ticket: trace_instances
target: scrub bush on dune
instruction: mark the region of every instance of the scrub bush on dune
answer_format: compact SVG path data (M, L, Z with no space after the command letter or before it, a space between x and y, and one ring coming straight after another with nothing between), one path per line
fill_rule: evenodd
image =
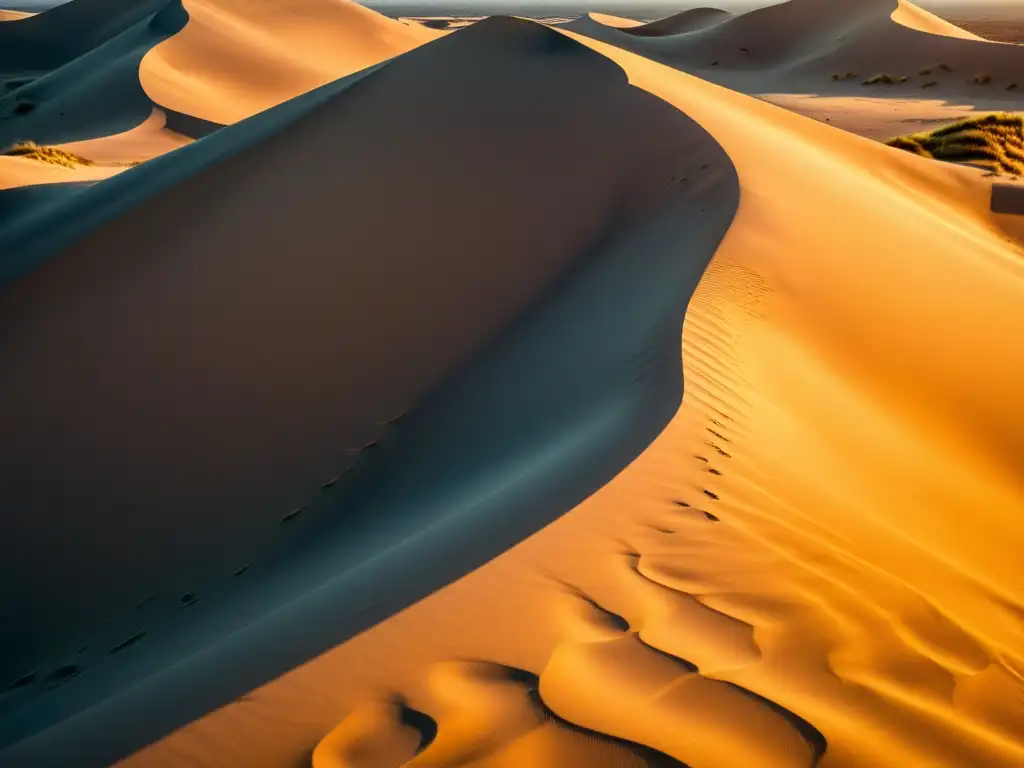
M94 164L91 160L59 148L47 146L42 146L30 141L16 143L4 150L2 154L6 156L15 156L72 168L80 166L90 166Z
M965 119L933 131L897 137L886 142L889 146L929 158L981 167L991 171L1017 175L1024 174L1024 116L1006 113L994 113L980 117Z

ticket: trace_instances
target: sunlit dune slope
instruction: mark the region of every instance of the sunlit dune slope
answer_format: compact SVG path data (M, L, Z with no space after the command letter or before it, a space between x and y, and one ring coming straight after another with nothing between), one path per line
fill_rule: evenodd
M14 10L0 9L0 22L14 21L23 19L32 16L32 13Z
M152 51L143 61L139 75L145 91L160 106L222 124L229 124L336 79L402 53L443 34L420 25L403 24L347 0L299 0L285 4L244 0L183 0L190 19L184 30Z
M70 168L18 157L0 156L0 191L30 185L56 183L67 181L77 181L104 179L125 169L124 167L103 165L85 166ZM4 209L0 208L0 214Z
M669 65L720 73L716 77L727 78L729 72L746 72L761 79L743 86L745 90L753 88L793 87L810 79L828 78L832 74L857 73L846 85L859 86L862 80L879 72L909 78L903 87L918 89L927 80L940 90L961 90L974 85L975 75L986 75L1004 86L1018 77L1024 54L1019 47L984 41L903 0L865 0L856 3L843 0L792 0L728 18L690 33L647 38L635 35L636 29L620 30L604 26L588 16L570 24L565 28L630 50ZM925 80L917 74L927 69Z
M1011 342L1024 330L1024 253L995 226L989 182L977 171L927 160L844 133L599 43L589 44L625 68L631 82L686 112L718 141L736 165L741 187L739 212L698 289L681 334L687 399L660 437L613 480L561 519L485 566L360 636L124 761L124 768L303 764L315 740L314 768L367 765L445 767L583 764L578 752L555 753L553 744L582 732L605 749L614 737L634 764L710 768L725 766L1015 768L1024 762L1024 571L1019 566L1024 537L1019 511L1024 505L1024 359Z
M102 766L305 661L493 556L584 498L648 445L679 405L677 336L688 299L735 211L737 186L725 153L684 114L630 84L615 63L541 24L506 18L486 20L365 73L317 90L110 179L0 231L1 317L0 419L17 451L0 469L0 513L9 536L2 563L4 589L0 665L13 686L0 701L0 763L41 766L73 751L77 767ZM585 343L596 326L602 343Z

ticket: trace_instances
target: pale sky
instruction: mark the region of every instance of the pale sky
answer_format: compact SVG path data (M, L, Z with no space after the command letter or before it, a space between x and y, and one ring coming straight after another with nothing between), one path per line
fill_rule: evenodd
M675 10L684 10L691 7L715 7L731 10L741 9L746 10L757 7L775 4L781 0L704 0L694 2L679 2L675 0L365 0L365 4L378 7L397 5L431 6L441 9L447 5L484 7L488 5L515 6L545 6L591 8L603 8L614 7L625 12L632 6L640 8L665 7ZM976 8L999 6L1006 7L1019 6L1024 16L1024 0L918 0L917 4L927 8L936 8L954 6ZM62 3L52 0L0 0L0 8L15 8L23 10L40 11Z

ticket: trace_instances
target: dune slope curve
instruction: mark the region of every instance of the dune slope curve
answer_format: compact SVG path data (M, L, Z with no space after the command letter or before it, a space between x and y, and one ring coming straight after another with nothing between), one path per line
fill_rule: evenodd
M856 72L866 77L879 72L896 76L915 75L921 70L944 64L949 70L936 70L930 79L936 80L938 91L955 87L961 90L977 73L1008 80L1016 77L1024 60L1024 52L1017 46L988 42L945 22L904 0L865 0L859 3L842 0L793 0L742 14L690 33L660 37L637 37L635 29L619 30L584 17L566 29L609 43L671 66L693 70L742 90L789 90L819 84L833 73ZM860 86L860 77L850 80L849 87Z
M0 76L34 76L59 67L101 45L159 10L168 0L143 0L127 3L120 0L73 0L38 14L0 24Z
M187 17L179 0L171 0L115 37L69 63L23 85L0 99L0 147L21 140L31 140L41 144L57 144L109 136L136 128L152 115L153 105L139 83L139 66L145 55L152 47L178 32L186 25Z
M247 0L182 0L190 19L184 30L152 51L143 61L140 76L144 89L154 101L163 107L220 124L230 124L334 80L410 50L443 34L415 24L403 24L347 0L303 0L286 3L254 3Z
M3 592L4 669L15 684L3 701L0 735L4 765L38 765L72 752L81 766L102 765L321 652L477 564L580 501L643 449L675 411L681 394L678 331L688 298L735 210L737 190L732 168L713 142L678 111L629 85L616 65L552 30L521 20L491 19L404 56L343 88L309 94L303 113L291 102L96 186L50 212L55 221L101 211L70 244L49 238L2 288L3 417L17 451L5 464L4 503L12 547L2 567L21 582ZM206 154L248 132L262 137L210 164ZM53 229L44 220L18 237ZM408 420L389 422L422 401Z
M990 210L992 184L977 171L930 162L842 132L599 43L590 44L625 68L632 83L683 109L719 142L735 163L741 187L739 211L691 301L682 335L687 395L676 417L640 457L573 511L483 567L317 659L124 761L123 768L202 768L238 764L267 768L303 764L313 745L314 768L354 764L464 766L471 754L481 766L584 764L565 722L594 737L594 764L660 765L654 758L613 754L608 738L647 745L692 767L872 768L890 765L1013 768L1024 763L1024 652L1020 510L1024 502L1024 359L1010 342L1024 331L1024 252L1000 231Z

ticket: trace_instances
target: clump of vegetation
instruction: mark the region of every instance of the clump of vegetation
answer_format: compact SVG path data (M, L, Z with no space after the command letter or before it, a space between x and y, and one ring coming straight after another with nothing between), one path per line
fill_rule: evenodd
M935 67L945 72L949 73L953 71L952 67L944 63L938 63Z
M870 77L861 83L864 85L869 85L884 84L889 85L898 84L906 82L907 78L906 76L899 77L885 73L881 73Z
M935 81L930 81L923 83L921 86L922 89L926 89L930 88L935 87L939 84Z
M931 67L926 67L919 70L918 74L921 76L926 76L931 75L933 71Z
M34 102L21 100L16 103L12 110L13 115L24 116L35 110L37 106Z
M889 146L929 158L983 168L994 173L1024 174L1024 116L1010 113L994 113L985 116L965 119L933 131L897 137L887 142Z
M1019 86L1017 82L1011 82L1006 86L1006 90L1017 90Z
M976 84L982 85L987 84L992 82L992 77L985 73L980 73L974 76L973 81Z
M16 143L4 150L2 154L8 156L16 156L71 168L94 165L93 161L65 150L50 146L42 146L30 141Z
M853 71L848 71L844 73L832 73L832 79L836 81L843 81L858 77L858 73Z

